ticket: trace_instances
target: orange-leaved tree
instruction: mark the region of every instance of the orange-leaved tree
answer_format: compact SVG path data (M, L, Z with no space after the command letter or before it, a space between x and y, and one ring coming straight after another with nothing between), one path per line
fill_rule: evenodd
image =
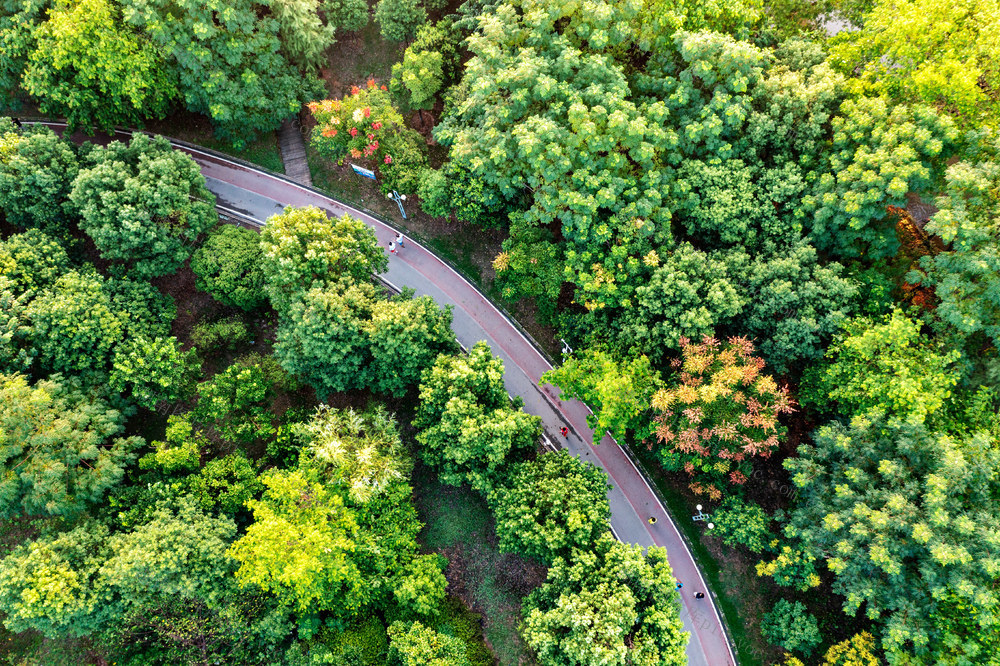
M752 459L759 457L768 457L777 447L784 430L778 419L779 414L794 412L795 401L788 395L787 388L779 387L771 376L763 373L765 362L754 355L755 349L750 339L733 337L724 342L707 335L699 345L681 337L682 357L674 360L671 365L678 371L672 386L658 391L652 397L658 457L666 469L673 471L685 470L692 477L691 490L719 500L725 483L743 484L752 472Z

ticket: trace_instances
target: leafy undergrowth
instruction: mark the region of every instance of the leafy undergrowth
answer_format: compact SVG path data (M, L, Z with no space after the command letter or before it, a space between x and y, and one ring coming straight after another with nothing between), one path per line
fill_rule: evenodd
M492 516L484 501L468 487L457 488L440 484L428 469L418 466L414 473L415 498L421 521L426 524L419 538L425 547L445 555L450 560L445 574L449 582L449 592L461 599L475 611L482 614L484 634L499 663L505 666L516 666L536 663L518 633L522 598L544 581L545 568L514 555L500 553L497 547Z

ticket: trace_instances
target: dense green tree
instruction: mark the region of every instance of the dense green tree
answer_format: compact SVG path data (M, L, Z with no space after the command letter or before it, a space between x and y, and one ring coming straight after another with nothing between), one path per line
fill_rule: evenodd
M420 401L413 424L418 429L417 440L422 459L437 470L442 482L453 485L467 483L480 492L487 493L494 487L504 467L513 459L534 448L540 434L540 418L521 411L519 404L512 405L503 383L503 362L494 358L485 342L475 344L467 357L441 355L431 368L424 371L420 386Z
M204 511L217 511L222 514L232 516L244 510L247 502L260 496L264 487L257 474L257 464L249 460L241 450L224 457L211 460L196 474L190 475L186 481L186 492L196 499Z
M274 355L284 369L314 388L321 398L346 390L369 387L372 376L372 359L370 346L365 330L376 302L375 288L368 282L352 283L343 281L325 286L315 286L292 303L277 330Z
M324 0L322 4L322 10L327 22L346 32L353 32L361 30L369 23L369 10L368 3L364 0Z
M427 22L427 13L421 4L419 0L379 0L375 10L375 19L379 24L381 33L384 38L392 41L405 42L413 39L417 30Z
M828 361L809 373L808 381L802 393L803 399L822 407L837 405L841 413L851 415L874 409L879 409L902 418L914 418L922 422L932 416L945 404L960 378L954 366L962 354L956 350L945 350L943 344L921 335L921 324L897 310L881 320L859 317L846 322L842 332L836 336L826 354Z
M168 416L164 440L155 440L150 443L154 451L142 457L139 461L139 467L143 469L159 469L168 474L184 471L198 470L202 454L211 444L201 431L195 429L188 414L181 416L175 414Z
M441 557L434 553L417 556L407 565L395 583L393 594L397 604L406 614L427 617L437 614L446 595L447 580L441 570Z
M922 279L935 290L939 303L935 313L958 332L967 335L984 332L996 345L1000 345L1000 224L1000 136L988 136L977 159L959 162L949 167L946 173L946 190L937 202L939 210L927 224L926 230L938 236L949 245L948 250L935 255L922 257L921 264L926 276L915 272L907 278L914 283Z
M14 288L5 276L0 275L0 374L24 372L29 369L33 361L30 343L30 328L28 324L26 310L30 294L23 294Z
M452 317L451 306L442 309L428 296L413 298L412 292L404 291L402 295L391 300L378 301L373 305L370 318L364 325L370 344L372 359L371 371L372 375L371 385L374 390L396 396L400 396L419 383L422 372L433 364L439 354L449 354L458 352L458 344L451 327Z
M109 555L100 570L101 584L114 591L124 606L136 605L155 608L157 599L172 596L203 600L211 605L218 604L229 590L225 582L234 569L234 564L225 554L236 535L236 527L230 518L211 517L202 512L193 498L181 498L175 506L161 505L153 512L150 520L132 531L115 534L108 541Z
M80 513L88 504L99 501L106 491L122 480L125 466L134 459L133 452L144 443L139 437L121 437L126 414L111 408L104 400L85 394L77 382L56 377L30 385L23 375L0 375L0 514L6 517L22 514L68 516Z
M465 644L458 638L441 633L418 622L406 623L398 621L389 626L388 632L390 643L390 659L394 659L402 666L469 666Z
M28 306L27 313L31 323L31 341L41 365L52 371L86 375L90 379L100 380L106 377L113 349L123 339L124 327L119 314L113 310L110 298L106 292L104 279L96 273L81 273L73 271L65 274L50 288L40 293Z
M243 143L257 133L275 130L283 119L297 112L300 108L299 95L309 83L282 55L278 21L261 13L262 5L249 0L131 0L122 8L126 22L142 29L175 72L178 92L188 110L210 116L218 137L236 143Z
M276 391L275 373L281 374L280 368L269 368L266 361L256 362L250 361L236 362L197 387L198 402L192 413L196 421L210 427L222 438L232 442L247 445L269 437L275 433L275 415L269 410Z
M0 105L13 110L19 108L19 85L29 57L35 46L35 32L46 16L47 10L51 8L51 0L4 0L0 5Z
M621 441L625 441L629 429L643 429L645 424L641 417L648 410L651 398L660 385L658 373L652 368L648 358L644 356L628 361L619 361L605 352L588 349L565 360L561 366L545 373L539 383L550 383L560 388L562 392L560 399L577 398L587 404L594 412L588 416L588 424L593 430L593 442L599 443L607 431Z
M135 134L128 144L113 142L106 147L93 149L74 184L71 199L81 210L81 227L93 240L104 259L123 262L131 267L130 273L147 278L172 273L190 256L192 244L219 221L213 208L214 196L205 187L205 181L197 165L189 155L173 150L166 138Z
M405 91L409 107L419 109L422 119L424 110L432 107L436 96L444 84L443 56L439 51L415 50L412 45L404 53L404 59L392 67L392 81L394 91L401 92Z
M850 257L865 255L875 259L892 256L900 245L893 229L897 218L887 213L887 206L905 207L909 191L928 191L938 182L957 135L953 122L930 108L921 106L892 105L881 99L861 98L844 102L839 115L832 120L833 138L826 157L828 165L809 194L802 201L803 208L810 214L807 219L810 236L818 249Z
M546 564L551 563L556 556L568 556L572 548L586 549L608 530L610 513L607 495L609 487L606 472L561 450L554 453L541 454L535 461L519 463L512 468L509 481L495 489L490 498L496 522L496 530L501 550L532 557Z
M91 131L95 129L110 130L117 125L134 125L149 117L162 118L177 94L174 78L168 70L158 49L133 27L123 23L120 6L108 0L68 0L56 3L45 22L35 31L35 47L30 56L21 83L25 90L38 100L41 112L48 116L65 116L69 125Z
M88 636L116 609L107 602L106 591L99 582L99 570L107 555L106 541L108 529L99 523L85 522L67 532L53 534L22 544L0 561L0 610L4 615L4 625L13 632L33 630L55 640L66 636Z
M194 350L183 352L176 338L156 338L134 337L126 340L116 348L109 383L112 389L122 394L128 394L135 403L148 409L154 409L161 400L174 401L186 397L192 387L192 374L197 364Z
M262 500L253 500L247 504L254 514L254 521L243 536L233 544L228 552L240 565L235 575L241 586L253 585L274 594L287 606L304 615L325 610L336 610L339 615L349 615L360 610L367 595L363 578L351 557L358 527L351 511L344 506L343 498L320 483L312 481L300 471L270 473L262 479L266 487Z
M624 339L635 346L636 350L656 360L662 359L669 350L679 349L681 337L697 339L714 334L717 326L737 315L749 299L735 287L729 266L730 259L726 255L706 254L685 243L673 250L654 271L648 282L636 289L637 306L624 314L619 324ZM650 258L651 263L660 261L654 253Z
M261 233L263 256L261 267L265 277L265 287L273 305L281 313L286 312L296 295L342 278L362 282L367 282L372 274L384 272L388 266L388 261L371 227L346 215L334 221L330 220L325 212L315 207L298 208L288 207L283 213L271 217Z
M742 546L755 553L759 553L769 548L774 537L770 530L771 518L761 506L751 501L746 501L734 496L728 496L712 514L714 525L712 536L719 538L726 544L733 547Z
M69 271L69 258L62 246L52 237L37 229L30 229L23 233L14 235L0 241L0 276L7 278L9 288L19 292L31 289L39 290L49 287L63 274Z
M428 215L435 217L446 217L450 215L452 210L450 189L447 177L441 170L431 169L426 169L420 176L417 193L420 199L421 209Z
M830 647L824 656L823 666L880 666L882 662L878 655L874 638L869 632L861 632Z
M214 298L227 305L250 311L267 302L264 290L264 277L261 265L263 254L258 233L233 225L222 225L210 235L203 245L191 257L191 267L196 276L198 289L209 292Z
M674 578L664 549L651 546L644 555L642 548L617 542L608 532L588 549L574 549L570 558L557 558L548 571L546 583L525 599L522 635L542 663L568 666L597 663L615 665L643 663L681 666L687 663L685 651L687 636L682 627Z
M405 127L401 127L384 138L384 147L388 163L383 158L382 163L377 165L381 181L380 188L383 193L389 194L393 191L412 195L418 191L420 180L427 168L427 143L423 136L415 130Z
M123 325L126 338L137 337L153 338L170 336L172 324L178 312L172 296L161 292L149 282L144 280L134 280L127 277L118 276L110 278L103 284L110 297L111 307Z
M320 0L275 0L269 3L270 12L278 24L278 33L284 54L290 62L305 70L314 71L324 65L324 56L328 48L335 44L334 34L337 28L336 24L325 22L319 12L322 4Z
M357 503L367 502L374 496L386 492L392 484L407 479L412 466L409 455L402 444L394 418L380 404L361 413L351 409L332 409L324 405L320 407L309 421L296 427L295 431L305 448L303 454L308 456L308 465L316 469L328 483L343 486L352 500Z
M785 530L786 536L800 541L811 555L823 559L834 576L833 591L844 596L843 610L853 615L863 606L868 619L882 621L882 646L895 660L910 652L922 663L939 663L934 656L957 646L942 643L943 631L931 618L955 594L972 602L980 613L974 618L982 632L992 631L1000 607L995 587L1000 551L995 535L1000 531L996 515L982 499L997 496L998 452L987 436L981 433L956 438L929 431L916 421L904 421L872 415L855 417L849 426L834 423L817 430L812 443L799 446L799 456L784 461L797 488L796 502ZM918 663L904 659L897 663Z
M772 610L764 615L761 621L761 633L772 645L776 645L791 651L800 653L808 657L822 641L816 617L807 611L805 605L797 601L792 603L785 599L779 599Z
M393 482L383 492L360 504L352 502L352 509L359 528L355 538L354 560L362 574L367 603L386 612L397 610L410 614L433 613L431 608L443 600L446 583L441 572L445 560L434 555L418 556L417 536L423 527L412 500L413 488L406 482Z
M840 33L831 51L831 60L841 69L858 77L861 86L898 100L921 102L942 108L968 126L979 121L994 125L1000 118L1000 103L996 97L1000 88L1000 76L993 65L1000 57L1000 47L989 35L996 35L1000 27L1000 7L995 0L977 1L904 0L897 2L878 1L872 3L859 24L862 29Z
M775 372L782 374L790 371L801 361L810 361L821 357L825 346L855 309L854 305L859 291L857 281L843 275L843 267L835 261L822 265L818 262L816 250L806 243L798 243L782 252L750 261L733 261L729 269L734 275L737 290L743 303L743 309L731 322L729 328L733 333L747 335L755 340L761 355Z
M49 128L36 127L16 132L9 120L0 117L0 206L8 222L18 227L39 228L47 231L58 237L65 235L68 223L76 220L77 210L69 196L79 169L77 157L71 144L63 141Z

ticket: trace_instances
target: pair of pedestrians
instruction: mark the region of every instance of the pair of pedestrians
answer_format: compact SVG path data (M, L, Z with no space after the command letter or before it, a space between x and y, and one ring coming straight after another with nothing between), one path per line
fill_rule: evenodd
M397 254L400 249L404 248L404 241L405 239L402 233L397 232L394 241L390 241L388 245L389 251L391 255Z

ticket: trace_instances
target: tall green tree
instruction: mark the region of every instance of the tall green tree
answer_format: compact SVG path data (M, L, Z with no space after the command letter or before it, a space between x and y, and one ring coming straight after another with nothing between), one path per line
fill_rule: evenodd
M282 372L273 359L259 359L252 357L236 362L197 387L198 402L192 413L196 421L212 428L222 438L235 443L247 445L267 438L275 433L275 415L270 411L271 403L285 378Z
M345 280L325 286L316 286L303 294L291 304L280 324L276 335L275 356L285 370L301 379L314 388L321 398L350 389L360 389L370 385L372 374L372 356L366 329L376 302L375 288L368 282L351 283Z
M190 156L174 150L165 138L136 134L128 144L113 142L104 148L96 148L89 153L87 162L74 183L71 199L81 210L80 226L93 240L103 258L128 265L132 274L147 278L173 273L190 256L193 244L219 222L213 207L215 198L206 188L200 169Z
M370 318L364 325L370 344L372 359L372 375L371 386L377 391L399 397L419 383L422 372L433 364L439 354L450 354L458 352L458 344L451 327L452 317L451 306L442 309L428 296L414 298L411 292L404 291L402 295L391 300L379 300L373 305Z
M0 117L0 205L8 222L20 228L41 228L58 238L66 235L68 224L77 218L77 210L69 195L79 169L77 157L72 145L62 140L49 128L37 127L17 132L9 120Z
M40 111L49 116L65 116L70 127L81 127L89 132L95 129L110 130L117 125L136 125L146 118L162 118L177 95L174 78L166 66L158 49L141 32L123 23L120 6L107 0L60 0L49 13L48 20L40 25L34 35L36 42L21 83L25 90L38 100Z
M367 281L373 273L382 273L388 268L388 261L371 227L346 215L332 222L325 212L315 207L297 208L287 207L283 213L271 217L261 232L261 244L263 251L262 269L265 277L265 286L272 303L279 313L285 312L296 295L307 291L312 287L334 282L341 277L360 282Z
M465 644L458 638L441 633L418 622L406 623L397 621L388 628L391 654L404 666L468 666L469 662L467 657Z
M99 570L107 555L106 540L109 530L98 522L85 522L67 532L53 534L21 545L0 561L0 609L4 614L4 624L10 631L19 632L34 630L49 638L58 639L67 636L87 636L97 629L114 609L107 601L105 588L99 583Z
M648 282L636 289L636 307L621 314L621 336L640 353L660 361L669 350L679 350L681 337L700 339L707 335L714 335L716 328L739 314L748 299L736 288L730 267L731 259L725 255L702 253L685 242L668 254L655 270ZM660 261L654 253L650 258L651 263Z
M861 317L846 322L842 332L836 336L826 355L829 361L810 372L803 398L820 406L837 405L840 412L850 415L878 409L903 418L914 418L922 422L937 413L949 398L960 377L955 366L962 354L957 350L946 350L943 344L921 334L921 324L897 310L880 321Z
M844 71L857 75L862 89L868 89L896 100L920 102L942 108L968 127L979 122L994 124L1000 117L1000 76L993 65L1000 57L1000 47L994 38L1000 28L1000 5L994 0L976 1L905 0L897 3L880 0L872 3L860 22L861 30L841 32L831 51L831 60Z
M934 288L939 304L934 312L947 323L963 335L986 334L996 345L1000 343L1000 228L1000 136L987 136L976 159L959 162L949 167L946 173L946 190L937 202L939 210L924 227L948 244L948 250L920 259L924 275L915 271L907 278L913 282L923 281Z
M512 468L509 481L495 489L490 498L496 522L496 530L501 550L518 553L549 564L558 556L568 556L572 548L586 549L608 530L610 513L607 495L609 487L606 474L598 468L562 451L542 454L534 461L519 463Z
M871 414L854 418L849 426L835 423L819 428L810 444L799 446L799 456L784 461L798 492L785 533L805 546L808 552L824 561L834 576L833 591L843 596L843 610L853 615L863 608L867 617L882 623L882 646L896 663L940 663L936 656L957 647L953 641L941 642L946 630L932 619L950 603L953 594L971 600L979 615L965 611L966 621L975 621L982 632L993 632L1000 607L995 586L1000 559L997 517L983 498L997 497L997 471L1000 461L996 448L985 433L954 437L932 432L915 420L908 421ZM971 652L964 656L974 662L985 656Z
M349 615L361 610L367 595L363 579L351 557L358 528L351 511L344 506L343 499L320 483L312 481L300 471L279 471L263 477L266 488L262 500L247 503L254 514L254 521L243 536L233 544L228 553L240 565L235 575L241 586L253 585L273 593L286 605L298 613L306 615L324 610L335 610L342 615Z
M324 405L319 407L311 419L294 430L305 446L309 466L314 467L329 484L344 486L353 502L363 503L388 490L392 483L406 480L413 464L401 441L395 420L382 405L360 412L350 409L332 409Z
M124 327L119 313L114 309L103 278L95 273L87 274L71 271L59 278L52 287L40 293L28 306L27 315L31 324L31 342L40 364L50 371L79 374L91 380L103 380L109 368L114 347L124 338Z
M799 242L783 251L751 260L731 255L730 271L735 274L734 281L743 302L743 310L731 320L727 328L734 334L746 335L754 339L762 356L776 373L783 374L794 369L803 361L811 361L821 357L830 339L855 311L859 288L857 281L845 275L843 267L838 262L820 263L815 248L805 242Z
M644 554L641 548L620 543L606 533L589 549L574 549L569 558L557 558L548 571L546 583L527 597L523 603L524 619L522 634L542 663L566 665L599 663L613 665L644 663L680 666L687 663L685 648L687 640L679 615L679 605L674 578L663 548L652 547Z
M214 298L227 305L250 311L266 302L267 297L264 291L264 276L261 266L263 254L259 236L256 232L233 225L222 225L210 235L202 246L191 257L191 267L197 278L197 287L212 294Z
M480 492L487 493L494 487L507 464L534 447L540 434L540 418L524 413L518 404L512 405L503 383L503 362L494 357L485 343L480 341L471 349L467 357L441 355L431 368L424 371L420 386L420 401L413 423L418 432L419 453L425 462L437 469L440 478L444 483L455 485L467 483Z
M30 229L23 233L14 235L0 241L0 275L9 281L9 286L16 291L39 290L51 286L63 274L69 271L69 259L65 250L57 241L47 234L37 229Z
M561 400L570 397L580 399L594 411L588 417L588 424L593 430L593 441L598 444L608 431L621 442L626 440L629 429L644 429L645 424L641 417L648 410L651 398L660 385L659 375L652 367L648 358L644 356L628 361L619 361L606 352L591 349L587 349L567 359L561 366L545 373L539 383L550 383L562 389Z
M71 516L79 514L89 505L100 500L106 491L122 480L125 466L134 459L134 451L144 443L139 437L122 437L126 415L114 409L101 399L85 393L78 383L58 376L30 385L24 375L0 375L0 514L6 517L21 515Z
M24 372L29 369L33 361L30 339L30 329L26 313L27 304L30 296L15 288L5 276L0 275L0 374Z
M946 160L952 152L958 134L951 119L925 106L891 105L883 99L861 98L845 101L832 123L833 134L827 157L828 162L809 194L802 201L802 206L809 214L806 227L818 249L848 257L868 256L876 259L892 256L900 246L894 230L896 218L887 212L887 206L906 207L906 193L932 191L943 174Z
M275 130L282 120L298 111L303 87L310 85L282 54L278 22L263 13L264 4L246 0L129 0L122 8L125 21L143 31L174 72L178 92L188 110L211 117L217 137L239 144L259 133Z
M194 350L183 352L176 338L156 338L134 337L126 340L116 348L108 386L122 394L128 394L135 403L148 409L154 409L160 401L175 401L188 395L193 385L192 374L197 365Z
M375 19L379 25L382 36L386 39L399 42L409 41L413 39L417 31L427 20L427 13L419 0L379 0L375 10Z
M319 0L275 0L269 4L270 12L278 24L278 33L284 54L290 62L305 70L314 71L323 65L325 52L335 43L334 34L338 26L324 21L319 11L322 4Z

